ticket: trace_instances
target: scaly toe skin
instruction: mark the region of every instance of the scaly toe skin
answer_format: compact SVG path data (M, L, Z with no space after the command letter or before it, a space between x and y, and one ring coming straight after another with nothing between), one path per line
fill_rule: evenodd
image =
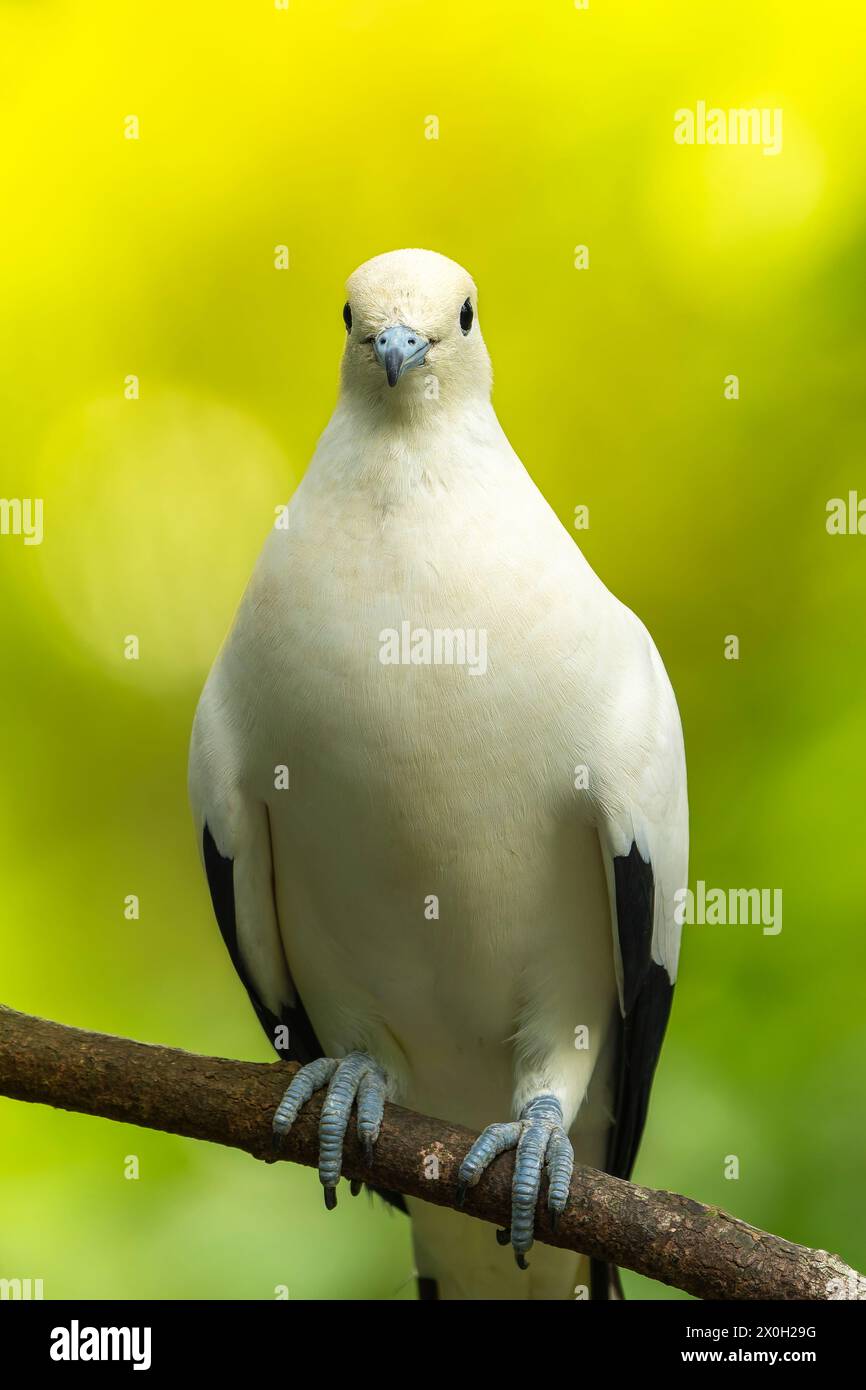
M462 1205L467 1189L477 1184L494 1158L506 1150L516 1149L512 1196L512 1219L510 1228L495 1233L499 1245L512 1244L519 1269L528 1268L525 1256L533 1244L535 1218L543 1167L547 1168L549 1183L548 1206L554 1223L567 1204L574 1159L571 1143L562 1125L563 1116L560 1104L554 1096L547 1094L535 1098L525 1106L518 1121L488 1126L474 1143L462 1163L458 1175L457 1202Z
M499 1154L515 1147L518 1141L520 1130L520 1121L494 1124L487 1127L473 1144L461 1165L458 1174L458 1196L461 1202L465 1197L466 1190L476 1185L490 1164Z
M525 1257L533 1243L535 1218L543 1165L547 1166L549 1182L548 1207L558 1216L564 1209L567 1201L574 1160L572 1145L562 1125L563 1114L559 1101L553 1095L542 1095L529 1102L521 1113L521 1132L516 1152L512 1196L512 1225L511 1240L518 1266L523 1270L528 1267Z
M274 1148L278 1148L281 1140L289 1131L303 1105L311 1098L314 1093L329 1081L337 1069L338 1063L335 1059L321 1058L314 1062L300 1068L287 1089L274 1115L272 1124Z
M368 1165L372 1163L374 1146L381 1128L387 1084L385 1074L373 1058L362 1052L353 1052L340 1060L322 1058L301 1068L290 1084L274 1116L273 1127L275 1148L290 1129L302 1105L308 1101L315 1091L328 1084L328 1090L322 1106L319 1133L319 1177L323 1186L326 1209L333 1210L337 1203L336 1189L341 1174L343 1146L353 1104L357 1100L359 1137L364 1147Z
M558 1124L554 1129L549 1142L546 1155L546 1165L548 1177L548 1205L553 1231L557 1229L558 1222L567 1204L574 1164L574 1151L567 1133Z
M373 1163L374 1146L379 1136L384 1108L386 1089L386 1080L384 1072L379 1067L362 1072L357 1091L357 1127L359 1137L363 1144L368 1167Z

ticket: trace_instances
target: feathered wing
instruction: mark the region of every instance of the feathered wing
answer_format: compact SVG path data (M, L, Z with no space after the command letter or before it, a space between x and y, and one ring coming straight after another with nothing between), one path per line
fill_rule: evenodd
M194 724L190 748L189 789L199 847L218 926L232 962L269 1041L282 1058L305 1064L324 1055L290 971L283 946L275 900L273 851L267 805L243 794L227 722L213 712L220 707L209 681L201 699ZM370 1190L401 1211L407 1211L403 1195L372 1186ZM210 681L219 681L218 666Z
M292 980L284 952L275 903L273 858L267 806L242 794L232 771L234 764L228 731L214 714L211 692L207 686L197 713L191 740L189 786L198 844L219 929L232 962L272 1046L282 1057L305 1064L322 1055L321 1047Z
M628 1180L634 1166L646 1118L652 1082L670 1012L677 971L681 929L675 917L677 891L687 886L688 824L686 773L681 725L676 703L660 659L650 642L651 694L637 738L642 763L631 782L629 800L599 817L599 834L609 891L620 1013L618 1032L614 1121L609 1136L606 1171ZM592 1262L592 1298L617 1297L617 1272L601 1262Z

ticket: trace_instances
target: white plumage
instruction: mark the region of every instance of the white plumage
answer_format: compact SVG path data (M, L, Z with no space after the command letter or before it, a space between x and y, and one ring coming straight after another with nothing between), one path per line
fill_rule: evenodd
M191 741L190 788L200 845L207 827L221 858L232 861L237 964L264 1018L286 1018L301 1001L326 1056L365 1050L388 1072L390 1096L413 1108L476 1128L514 1117L541 1092L557 1096L579 1160L604 1167L624 1082L617 1082L629 998L662 968L673 982L679 946L673 894L687 883L687 812L684 756L677 704L646 628L600 583L515 456L490 405L490 367L477 319L464 335L457 317L476 287L462 268L432 252L402 251L368 261L347 283L351 318L339 401L289 509L287 529L272 530L202 696ZM427 1204L411 1203L419 1272L438 1281L441 1297L570 1297L579 1277L576 1256L538 1245L525 1272L497 1247L490 1227ZM488 664L482 675L456 664L382 665L381 634L408 621L413 629L484 631ZM431 341L425 360L389 388L370 338L399 322ZM642 873L631 846L651 868L648 937L617 918L617 863ZM289 789L277 789L275 768L289 767ZM575 768L588 768L588 786L575 788ZM581 1027L588 1028L589 1048L574 1045ZM435 894L439 919L424 914Z

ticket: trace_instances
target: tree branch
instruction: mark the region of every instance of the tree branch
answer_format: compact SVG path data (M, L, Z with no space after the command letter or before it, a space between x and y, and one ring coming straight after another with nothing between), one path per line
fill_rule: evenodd
M19 1100L39 1103L239 1148L259 1159L271 1162L271 1120L295 1067L285 1062L253 1063L203 1056L68 1027L0 1006L0 1094ZM636 1271L704 1299L866 1299L866 1279L834 1255L800 1246L759 1230L723 1212L680 1195L643 1188L589 1168L576 1167L567 1208L555 1233L541 1207L535 1237L544 1243L578 1251ZM457 1170L475 1135L466 1129L388 1104L371 1171L352 1127L346 1141L343 1174L443 1206L455 1208ZM479 1187L468 1192L464 1213L505 1227L509 1220L513 1154L497 1158ZM280 1158L316 1167L321 1093L304 1107L281 1151ZM436 1155L439 1178L427 1178L429 1159Z

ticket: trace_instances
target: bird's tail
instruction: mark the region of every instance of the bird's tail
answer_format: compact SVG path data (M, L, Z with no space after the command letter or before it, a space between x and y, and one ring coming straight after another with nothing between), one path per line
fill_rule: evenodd
M413 1228L413 1238L421 1299L460 1300L568 1300L585 1297L590 1278L589 1261L575 1253L536 1242L528 1256L528 1270L518 1269L511 1250L498 1245L493 1226L447 1209L408 1199Z
M590 1262L590 1301L625 1301L625 1297L618 1267L593 1258Z

